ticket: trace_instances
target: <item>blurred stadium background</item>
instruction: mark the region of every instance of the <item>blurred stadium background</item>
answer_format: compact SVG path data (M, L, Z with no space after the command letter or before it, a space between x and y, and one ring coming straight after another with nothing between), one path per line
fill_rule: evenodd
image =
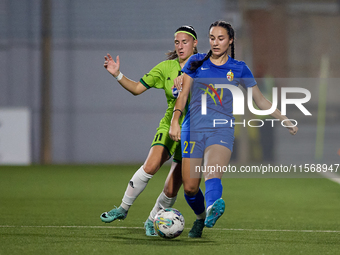
M123 89L103 68L104 54L120 55L122 72L132 79L138 80L155 65L166 58L164 53L173 49L173 36L175 29L184 24L194 25L198 35L200 52L206 52L209 48L207 33L209 25L216 20L222 19L231 22L236 31L236 58L245 61L258 79L259 84L268 82L277 87L288 86L308 88L313 96L306 106L314 116L305 116L295 107L288 108L288 115L299 122L300 131L296 137L289 136L286 130L277 125L272 136L268 135L261 152L260 133L258 129L239 129L233 162L260 162L264 160L276 163L311 163L316 160L323 163L339 163L340 135L340 51L338 44L340 37L340 0L299 0L293 1L261 0L175 0L171 1L63 0L42 1L38 0L0 0L0 164L52 163L57 164L136 163L144 161L157 126L167 106L163 92L152 89L136 98ZM48 9L43 3L50 4L50 15L43 15ZM22 116L9 110L21 110ZM9 122L12 126L9 131L6 127ZM14 144L11 139L19 142ZM326 96L322 97L323 90Z

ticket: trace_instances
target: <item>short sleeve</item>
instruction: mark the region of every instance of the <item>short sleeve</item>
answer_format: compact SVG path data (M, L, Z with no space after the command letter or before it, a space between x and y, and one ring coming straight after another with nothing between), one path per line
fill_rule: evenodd
M241 85L245 88L247 88L255 86L257 84L255 79L251 71L246 64L244 64L242 72L241 81Z
M188 75L192 78L195 78L196 72L196 70L191 70L191 63L195 61L203 60L206 54L202 54L198 53L190 57L184 66L182 70L182 72L187 74Z
M163 72L165 68L165 61L164 61L160 63L153 68L146 74L140 79L140 82L148 89L152 87L160 89L161 88L163 88L164 84L164 77Z

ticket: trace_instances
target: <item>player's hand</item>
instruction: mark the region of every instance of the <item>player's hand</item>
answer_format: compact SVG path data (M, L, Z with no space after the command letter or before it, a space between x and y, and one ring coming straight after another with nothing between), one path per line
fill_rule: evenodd
M177 142L178 141L181 139L181 132L180 125L177 123L172 123L169 130L169 135L171 139Z
M174 89L176 87L179 92L182 90L183 76L183 74L179 76L174 79L174 84L172 88L170 89Z
M298 131L298 127L294 126L295 127L287 127L291 135L296 135L297 131Z
M119 57L118 55L116 58L116 63L113 59L110 54L106 54L108 55L104 57L105 59L104 64L104 68L106 68L108 72L114 76L115 77L119 75L120 62Z

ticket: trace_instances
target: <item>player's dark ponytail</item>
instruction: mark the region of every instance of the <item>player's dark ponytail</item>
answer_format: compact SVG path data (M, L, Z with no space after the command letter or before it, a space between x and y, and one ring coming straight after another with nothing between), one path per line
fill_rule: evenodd
M229 38L229 40L232 39L234 40L230 46L231 52L231 56L234 60L235 56L235 43L234 45L235 38L235 34L234 30L230 24L224 21L216 21L210 25L209 30L213 27L219 26L225 28L228 34ZM212 55L212 51L210 50L206 56L205 57L205 58L199 61L194 61L191 63L190 70L195 70L200 67L203 63L205 61Z
M235 52L234 39L231 45L231 56L234 60L235 58Z

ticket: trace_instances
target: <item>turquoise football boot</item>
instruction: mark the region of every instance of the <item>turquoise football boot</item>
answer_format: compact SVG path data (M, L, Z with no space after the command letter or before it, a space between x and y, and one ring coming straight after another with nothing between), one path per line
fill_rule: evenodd
M202 232L205 225L204 223L204 219L196 219L196 220L193 225L193 226L189 232L188 236L191 238L200 238L202 236Z
M100 217L103 222L108 223L109 223L117 219L122 220L124 220L127 216L128 211L127 211L121 207L120 207L112 209L108 212L106 212L102 213Z
M225 203L223 199L221 198L220 198L214 202L207 212L207 215L204 223L206 227L211 228L215 225L216 221L221 217L224 212L225 208Z
M155 230L154 227L153 221L152 221L148 218L144 224L144 225L146 236L158 236L158 235Z

